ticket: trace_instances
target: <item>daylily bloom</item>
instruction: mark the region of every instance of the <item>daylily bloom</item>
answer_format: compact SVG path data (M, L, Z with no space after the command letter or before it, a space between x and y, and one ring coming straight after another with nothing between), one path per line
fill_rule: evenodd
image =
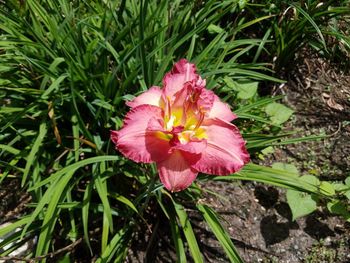
M116 148L126 157L136 162L156 163L161 181L167 189L173 192L180 191L190 186L199 172L215 175L228 175L240 170L250 159L243 140L237 127L229 123L236 118L226 103L221 102L214 92L205 88L206 82L197 74L195 65L190 63L186 60L182 59L174 65L173 69L164 76L162 88L154 86L128 103L131 109L126 115L122 129L118 131L111 131L111 140L116 144Z

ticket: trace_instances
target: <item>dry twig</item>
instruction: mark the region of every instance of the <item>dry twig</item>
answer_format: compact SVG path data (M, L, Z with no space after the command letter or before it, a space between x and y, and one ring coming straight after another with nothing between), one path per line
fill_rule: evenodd
M83 238L79 238L79 239L67 246L57 250L57 251L49 253L45 255L40 256L29 259L27 258L14 256L0 257L0 261L1 260L7 261L5 260L18 261L32 263L42 260L46 258L52 258L64 252L72 251L76 246L82 242Z

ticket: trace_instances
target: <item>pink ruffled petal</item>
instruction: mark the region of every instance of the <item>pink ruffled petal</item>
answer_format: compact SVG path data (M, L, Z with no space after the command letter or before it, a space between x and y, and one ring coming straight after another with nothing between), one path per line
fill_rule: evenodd
M221 102L218 96L214 94L214 100L213 105L210 111L209 110L209 114L208 118L215 119L213 118L217 118L230 122L238 117L233 113L232 112L228 105L228 104Z
M150 105L142 105L132 108L126 116L124 121L124 125L120 131L111 131L111 140L116 144L116 148L126 157L136 162L142 162L147 163L160 161L167 157L169 150L170 150L169 141L162 131L163 130L162 123L162 110L158 107Z
M213 107L216 95L213 92L213 91L202 88L200 92L200 93L197 104L198 104L198 107L201 112L210 112Z
M188 162L179 150L174 150L168 158L162 161L157 163L158 170L161 181L168 190L172 192L176 192L181 191L190 186L197 176L198 172L190 166Z
M230 123L219 119L209 119L204 122L202 128L204 128L207 136L207 147L203 152L199 161L193 165L193 168L204 173L218 175L227 175L236 172L242 168L250 159L249 155L245 147L245 142L239 132L238 128Z
M157 106L159 107L161 102L162 90L159 88L161 87L153 86L148 90L138 96L131 101L130 101L126 103L129 107L133 108L138 106L141 105L145 104Z
M189 63L186 59L182 59L175 63L172 69L171 73L176 74L184 74L185 76L185 80L188 81L199 78L198 77L198 75L196 73L196 68L195 64Z
M193 141L191 141L185 144L178 143L177 145L172 147L172 149L177 149L183 151L187 153L194 154L199 154L203 152L206 148L207 146L207 142L204 138L203 140Z
M181 59L180 61L175 64L171 72L167 73L164 78L163 80L164 92L167 97L172 98L176 92L177 92L182 89L185 83L193 80L197 82L199 76L196 72L196 68L194 64L190 63L185 59Z
M183 74L177 74L167 73L164 78L163 80L164 92L167 97L172 98L174 95L176 93L183 88L185 82L185 75Z

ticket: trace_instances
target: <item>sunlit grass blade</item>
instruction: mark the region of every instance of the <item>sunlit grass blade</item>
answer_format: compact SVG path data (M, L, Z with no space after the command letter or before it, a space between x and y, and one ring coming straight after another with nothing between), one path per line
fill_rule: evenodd
M226 176L218 176L213 178L213 180L222 181L239 180L250 181L254 181L276 186L289 189L315 194L320 196L324 196L319 190L319 185L311 184L302 180L294 173L263 166L251 163L249 163L240 171L232 175Z
M245 76L255 80L268 80L274 82L280 83L284 83L285 81L279 79L262 73L251 70L244 69L238 68L223 68L221 69L220 69L208 72L201 74L204 76L209 76L223 74L229 74L233 76L237 75L238 76Z
M260 56L262 52L265 47L266 43L269 42L268 38L270 37L272 29L270 28L269 28L264 35L264 37L263 37L261 42L260 43L255 55L252 62L255 63L259 60L258 59Z
M30 221L30 216L25 216L20 219L6 226L0 228L0 236L4 236L6 235L17 228L22 226L26 224Z
M294 7L297 11L301 13L313 27L319 36L321 40L321 42L325 50L327 50L327 46L324 38L320 28L319 27L309 14L298 5L293 3L290 3L290 5Z
M49 95L54 91L58 89L59 85L68 77L68 74L63 74L53 81L52 83L45 91L42 95L41 98L45 100L46 99L48 99Z
M38 188L51 182L68 172L68 171L77 169L90 164L103 162L106 161L115 161L120 159L120 157L118 156L95 156L72 164L63 168L42 181L39 182L32 187L28 189L30 191Z
M250 111L255 108L260 108L270 103L280 99L284 97L281 96L277 96L275 97L269 98L271 97L265 98L260 98L256 101L239 107L233 111L237 114L245 113L249 114Z
M8 255L18 249L20 249L26 246L27 246L28 239L29 240L35 240L35 232L39 231L38 230L38 227L33 227L27 231L26 234L25 238L21 239L20 240L20 235L21 235L20 231L14 231L11 233L7 235L7 237L1 239L3 239L0 243L0 261L2 256L10 256Z
M39 148L42 144L48 130L46 122L42 122L40 125L38 135L35 141L27 158L27 160L26 164L22 178L21 185L23 186L25 183L27 179L28 175L37 155Z
M237 250L234 245L229 235L222 225L221 224L214 210L207 206L202 204L197 204L197 208L201 211L205 220L206 221L224 249L226 253L226 254L230 260L230 262L237 263L243 263L243 261L239 255Z
M47 253L49 249L52 238L51 237L53 231L58 218L59 210L57 206L58 203L67 190L67 185L70 180L74 174L76 170L72 170L60 178L59 182L55 186L55 190L52 194L48 203L48 206L44 218L42 225L42 229L38 239L38 242L36 248L36 257Z
M128 236L131 229L129 224L127 224L116 233L104 251L99 259L97 259L96 263L104 263L109 262L113 259L115 254L116 254L116 259L115 257L114 262L124 262L126 254L125 254L128 248Z
M111 225L109 220L111 220L108 218L112 216L111 213L106 213L108 212L103 211L102 220L102 229L101 246L101 253L105 253L104 252L106 249L108 241L110 229Z
M101 248L102 254L106 248L108 240L109 232L113 233L113 222L111 208L110 203L108 197L108 191L106 181L104 180L103 179L101 175L105 172L105 163L101 162L98 170L96 166L96 168L95 172L99 171L100 175L95 177L95 187L103 205L103 222L102 233Z
M183 241L179 226L177 220L176 214L174 209L171 207L163 205L161 200L158 199L158 202L168 219L170 224L171 235L175 246L175 249L177 257L177 262L181 263L183 262L187 262L185 250ZM163 194L168 196L171 200L173 200L172 196L166 191L164 189L162 192Z
M82 215L82 221L83 227L84 239L89 249L91 254L92 254L92 250L90 242L88 230L89 228L89 211L91 198L93 186L94 185L93 178L87 185L85 190L83 198Z
M257 18L245 23L238 25L235 29L234 27L234 32L236 33L242 30L243 29L255 24L262 21L270 18L274 16L275 15L267 15L269 16L264 16Z
M184 262L184 263L187 262L186 257L184 246L179 228L177 224L176 217L172 217L170 218L169 219L170 225L172 238L175 245L175 249L177 257L177 262L181 263Z
M173 200L174 207L180 223L182 229L186 238L188 246L192 256L195 263L200 263L204 262L203 259L202 255L199 248L196 238L191 225L190 221L184 208L181 204L177 203Z
M10 153L14 155L18 155L20 152L21 151L9 145L0 144L0 149L2 150L1 154L5 151Z
M130 200L124 196L120 195L116 193L109 193L110 196L115 199L124 204L130 208L135 212L138 213L138 210L137 209L131 200Z

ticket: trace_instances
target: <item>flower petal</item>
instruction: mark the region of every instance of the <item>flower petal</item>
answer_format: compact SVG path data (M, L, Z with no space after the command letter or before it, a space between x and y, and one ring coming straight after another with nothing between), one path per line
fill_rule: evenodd
M236 172L241 169L243 165L249 162L250 158L245 146L245 142L239 132L238 128L231 123L218 119L210 119L205 121L201 127L205 130L207 141L207 147L203 152L199 161L193 165L193 168L201 172L210 174L221 175L227 175Z
M162 132L162 110L158 107L150 105L142 105L132 108L126 116L124 121L124 125L120 131L111 131L111 140L116 144L116 148L126 157L136 162L143 162L147 163L159 161L166 158L170 149L169 142Z
M190 186L197 176L198 172L189 165L188 160L182 154L180 150L174 150L168 158L162 161L157 163L158 170L161 181L168 190L174 192L180 191Z
M135 98L133 100L126 103L128 106L133 108L138 106L141 105L145 104L157 106L159 107L161 102L162 91L160 88L160 87L155 86L151 87L151 88Z
M213 105L210 111L209 110L209 115L208 117L212 119L217 118L230 122L238 117L233 113L232 112L228 105L228 104L221 102L218 96L216 95L215 95Z
M198 75L196 73L196 69L195 64L189 63L186 59L182 59L175 63L172 69L171 73L176 74L184 74L185 76L185 81L188 81L199 78L198 77Z
M175 64L171 72L167 73L164 78L163 80L164 92L167 97L172 98L176 92L177 92L183 88L185 83L191 81L195 80L197 82L199 76L196 72L196 68L194 64L190 63L185 59L181 59L180 61Z
M205 89L207 88L202 88L200 91L200 93L197 104L198 108L201 112L210 112L213 106L215 99L216 96L213 91L209 90Z
M184 144L180 143L179 143L171 148L183 151L190 154L198 154L202 153L207 146L207 141L204 139L200 140L195 140L189 141L189 142Z

